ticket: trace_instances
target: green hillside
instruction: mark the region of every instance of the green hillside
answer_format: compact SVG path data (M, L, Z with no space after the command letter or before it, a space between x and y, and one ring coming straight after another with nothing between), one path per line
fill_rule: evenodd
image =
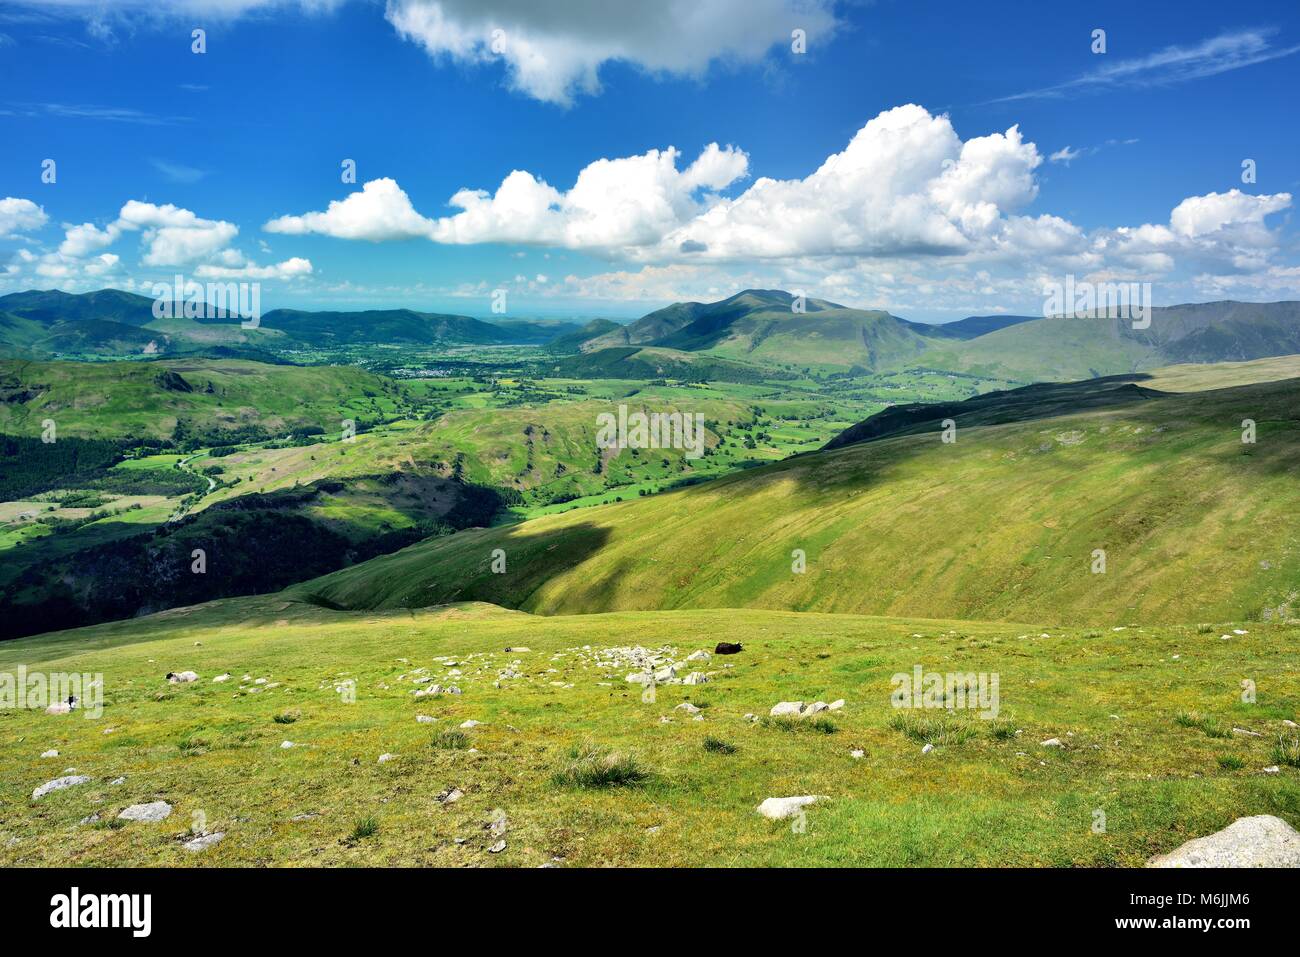
M1048 407L1043 417L990 426L958 424L957 442L944 445L937 431L891 437L793 459L673 493L425 543L312 583L301 592L347 608L419 607L448 601L479 600L546 614L673 608L742 607L1012 620L1182 622L1218 617L1260 620L1297 617L1300 546L1293 517L1300 505L1299 379L1212 391L1151 397L1139 392L1081 413ZM500 547L509 555L509 573L492 574L489 554ZM1257 422L1258 443L1241 443L1241 422ZM791 573L792 550L806 551L807 572ZM1107 552L1106 574L1091 573L1094 549ZM1112 381L1096 388L1132 390Z
M655 612L539 618L488 606L465 605L415 612L341 613L272 596L177 609L142 619L0 644L0 667L104 675L104 709L99 720L14 710L3 715L0 864L186 867L231 865L570 866L633 865L1132 866L1248 814L1273 813L1300 824L1296 770L1263 775L1300 704L1298 629L1276 625L1081 629L743 610ZM892 675L924 668L999 675L999 716L988 722L969 712L901 712L891 707ZM625 679L631 648L653 649L711 677L702 686L660 685L650 699ZM755 813L766 797L823 794L799 828ZM815 723L767 718L777 701L846 701ZM128 804L159 799L173 806L162 824L122 823L115 816ZM32 802L31 793L70 765L88 781ZM195 820L224 839L201 854L181 849ZM621 755L619 784L589 784L607 755ZM683 662L719 641L742 641L740 655ZM1257 705L1240 702L1241 675L1263 675ZM168 685L165 673L191 669L200 676L194 685ZM432 683L456 686L462 693L414 697ZM1099 807L1107 816L1104 834L1092 831Z
M1221 302L1153 308L1149 329L1134 329L1132 320L1101 318L1045 318L1019 324L966 341L934 344L922 362L927 366L1025 381L1060 381L1148 370L1173 364L1241 361L1300 353L1300 302L1254 303Z
M44 419L54 419L60 436L91 438L137 438L176 439L178 426L185 436L204 435L217 442L242 436L274 437L298 428L313 427L337 433L345 416L363 420L374 417L371 406L403 402L403 386L382 377L351 367L296 367L228 360L182 359L127 363L34 362L0 360L0 434L40 436Z

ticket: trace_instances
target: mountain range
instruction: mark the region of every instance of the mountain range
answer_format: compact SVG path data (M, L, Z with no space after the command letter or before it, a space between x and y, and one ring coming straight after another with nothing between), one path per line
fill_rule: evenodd
M818 298L798 299L786 291L749 289L717 302L678 302L623 325L604 318L585 323L504 319L487 321L467 316L402 309L348 312L277 309L263 314L259 328L245 329L234 319L157 319L149 297L108 289L84 294L32 290L0 297L0 347L13 355L34 358L76 354L100 356L195 355L280 361L294 351L370 345L536 345L562 358L563 374L610 377L655 373L689 379L694 364L701 375L744 379L756 367L777 371L812 368L863 373L925 369L1013 381L1062 381L1136 372L1173 364L1241 361L1300 353L1300 302L1213 302L1152 308L1150 326L1140 329L1125 319L983 315L939 325L910 321L882 310L856 309Z

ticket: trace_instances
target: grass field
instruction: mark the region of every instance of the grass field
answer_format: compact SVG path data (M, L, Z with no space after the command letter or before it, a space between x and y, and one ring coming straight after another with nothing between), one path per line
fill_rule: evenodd
M339 613L273 597L234 600L0 646L0 667L103 673L103 717L0 711L0 863L24 865L539 865L561 859L565 865L1132 865L1247 814L1272 813L1300 824L1300 769L1279 762L1274 748L1300 707L1300 628L1274 625L1080 629L736 610L642 613L542 618L482 605L387 613ZM924 669L999 674L1000 715L986 722L967 712L901 711L891 706L891 675ZM743 640L743 653L689 665L712 675L703 686L660 685L647 703L616 648L671 648L678 659L721 640ZM827 724L761 721L779 700L846 700ZM765 797L824 794L802 822L764 820L754 810ZM125 805L157 800L172 804L173 815L159 824L117 822ZM70 768L91 780L32 802L31 791ZM180 848L195 823L225 839L198 855ZM417 676L459 686L463 694L414 698ZM195 684L169 686L166 671L197 670ZM1242 703L1241 680L1257 682L1257 703ZM623 755L621 764L575 759L574 754ZM702 709L700 721L676 707L686 700ZM334 689L355 681L353 703ZM452 787L464 796L439 802Z

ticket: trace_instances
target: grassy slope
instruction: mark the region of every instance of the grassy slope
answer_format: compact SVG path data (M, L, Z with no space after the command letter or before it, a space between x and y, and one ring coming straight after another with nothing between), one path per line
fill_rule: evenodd
M546 614L665 608L742 607L1009 620L1186 622L1206 618L1295 617L1300 606L1300 551L1294 517L1300 509L1299 379L1150 400L1076 415L961 430L956 444L942 444L937 434L902 436L798 458L669 494L430 541L302 586L345 608L392 608L474 599ZM1258 423L1258 444L1242 445L1239 424L1247 417ZM509 555L507 574L492 574L488 563L495 547ZM1107 550L1107 574L1090 573L1093 549ZM807 551L807 573L791 573L792 549Z
M369 412L370 398L401 387L383 378L352 367L294 367L233 360L168 360L144 363L33 362L0 359L0 381L10 387L38 391L30 401L0 404L0 433L39 435L42 419L54 418L60 435L114 438L128 436L170 438L179 417L190 419L200 429L255 425L274 433L302 425L318 425L333 432L341 428L340 416L352 408L359 415ZM160 387L156 378L166 370L177 373L194 388L190 393ZM204 391L210 383L214 392Z
M561 856L568 865L1133 865L1248 814L1273 813L1300 825L1300 772L1286 765L1270 776L1271 744L1300 705L1296 627L1250 625L1246 636L1175 627L1082 633L1015 626L754 611L628 613L546 619L475 605L413 613L334 613L271 596L178 609L141 620L0 644L0 667L102 673L106 692L103 718L51 717L37 711L0 711L0 865L537 865ZM890 675L919 663L928 669L998 673L1005 739L972 717L974 737L921 755L921 742L891 728ZM661 686L653 703L582 658L582 646L671 645L682 655L719 640L743 640L746 652L707 664L714 677L706 686ZM641 787L594 791L553 783L573 746L587 743L632 753L654 776ZM744 720L782 700L842 698L833 733L790 732ZM831 798L808 812L806 833L758 817L753 808L766 797L812 793ZM459 661L461 695L413 699L415 668L447 682L444 654ZM161 824L110 825L121 807L152 800L169 800L176 812ZM1183 709L1264 735L1213 737L1174 722ZM187 854L179 845L196 814L226 839L202 855ZM71 766L93 781L31 802L30 791ZM435 749L434 736L471 718L485 723L467 734L474 751ZM494 855L486 825L498 810L508 815L507 849ZM203 677L195 685L168 686L166 671L193 668ZM1241 677L1259 680L1258 704L1240 703ZM372 814L377 834L349 841L356 820ZM703 750L706 734L737 746L731 756ZM673 709L685 698L705 707L703 722ZM455 804L440 805L435 796L452 785L466 792ZM523 676L494 686L499 669L514 661ZM344 703L333 685L354 679L356 703ZM1095 808L1106 812L1106 834L1092 834ZM1067 742L1062 751L1038 745L1049 736ZM1218 764L1220 755L1241 761L1234 771Z

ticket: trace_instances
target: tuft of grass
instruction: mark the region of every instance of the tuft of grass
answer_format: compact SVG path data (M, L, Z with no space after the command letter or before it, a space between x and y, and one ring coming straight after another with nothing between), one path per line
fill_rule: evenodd
M1218 755L1216 760L1219 766L1226 770L1240 770L1245 766L1245 762L1240 756L1229 754Z
M300 711L294 709L275 715L273 719L275 723L284 725L291 724L297 721L301 715Z
M936 746L953 746L963 744L975 735L975 730L968 722L958 721L946 716L934 717L919 715L913 711L898 711L890 718L889 727L920 743L927 743Z
M180 751L187 755L194 755L203 753L209 749L211 745L209 740L197 735L191 734L180 740L178 744Z
M1002 741L1014 739L1016 730L1014 724L1008 720L1004 719L993 719L988 722L989 735L996 740Z
M736 753L738 749L735 745L710 735L705 737L703 744L704 749L712 753L726 754L730 755Z
M352 831L349 837L349 841L356 842L373 836L378 832L379 826L377 819L371 814L356 820Z
M1294 767L1300 767L1300 736L1294 735L1281 734L1272 750L1272 758L1274 763L1278 765L1288 765Z
M630 755L587 745L573 749L570 753L571 759L565 767L553 775L553 782L558 786L598 789L639 786L650 778L650 772Z
M1218 719L1202 715L1198 712L1192 711L1179 711L1175 717L1175 723L1186 728L1200 730L1207 736L1213 738L1230 738L1230 731L1224 728Z
M469 737L461 729L446 729L435 735L430 743L435 748L445 750L463 750L469 748Z
M828 718L820 715L812 718L801 718L788 715L762 717L759 722L762 726L788 732L817 732L825 734L832 734L838 731L837 726Z
M1210 634L1214 632L1214 626L1210 624L1202 623L1197 625L1197 634Z

